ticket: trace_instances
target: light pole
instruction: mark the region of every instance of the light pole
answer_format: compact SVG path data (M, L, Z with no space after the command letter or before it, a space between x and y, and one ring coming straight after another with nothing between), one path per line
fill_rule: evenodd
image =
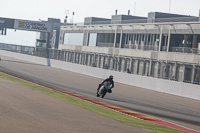
M169 0L169 12L170 14L171 6L171 0Z

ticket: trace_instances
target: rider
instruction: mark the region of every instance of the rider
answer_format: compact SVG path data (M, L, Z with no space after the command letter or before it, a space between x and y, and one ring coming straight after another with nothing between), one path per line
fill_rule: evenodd
M97 95L98 93L98 92L101 86L104 85L104 82L110 82L111 86L111 87L112 88L107 92L112 93L112 90L111 89L114 88L114 83L112 74L111 76L110 74L109 78L105 79L100 85L99 83L99 86L97 90Z

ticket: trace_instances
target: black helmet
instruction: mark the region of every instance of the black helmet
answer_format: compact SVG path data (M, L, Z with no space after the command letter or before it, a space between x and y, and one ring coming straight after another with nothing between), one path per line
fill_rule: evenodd
M113 76L111 75L110 74L109 79L113 80Z

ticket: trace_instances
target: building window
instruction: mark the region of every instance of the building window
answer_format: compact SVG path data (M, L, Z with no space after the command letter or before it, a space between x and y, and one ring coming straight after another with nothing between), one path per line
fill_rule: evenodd
M82 45L83 43L83 33L65 33L64 38L64 44L71 45Z
M89 36L89 44L87 45L92 46L96 46L97 38L97 33L90 33Z

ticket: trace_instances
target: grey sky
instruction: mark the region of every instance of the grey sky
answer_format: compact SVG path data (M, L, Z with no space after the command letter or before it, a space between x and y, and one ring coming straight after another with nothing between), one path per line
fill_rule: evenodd
M0 0L0 4L1 6L0 11L1 13L0 17L14 18L18 19L35 20L47 20L48 17L53 18L59 18L62 22L64 18L66 10L69 10L69 20L71 17L72 12L75 12L74 18L74 22L83 22L85 17L96 17L111 18L111 15L114 15L117 8L119 14L127 14L128 10L131 10L131 15L142 16L147 17L149 12L169 12L169 0L31 0L33 1L27 0ZM195 16L199 15L200 4L200 0L171 0L170 13L181 14ZM0 36L0 42L4 41L5 42L14 43L16 38L18 37L18 40L16 40L16 43L21 44L28 43L33 46L35 45L35 33L29 32L30 33L25 32L26 37L22 31L18 31L15 33L8 33L7 37L3 36ZM134 5L136 7L134 10Z

